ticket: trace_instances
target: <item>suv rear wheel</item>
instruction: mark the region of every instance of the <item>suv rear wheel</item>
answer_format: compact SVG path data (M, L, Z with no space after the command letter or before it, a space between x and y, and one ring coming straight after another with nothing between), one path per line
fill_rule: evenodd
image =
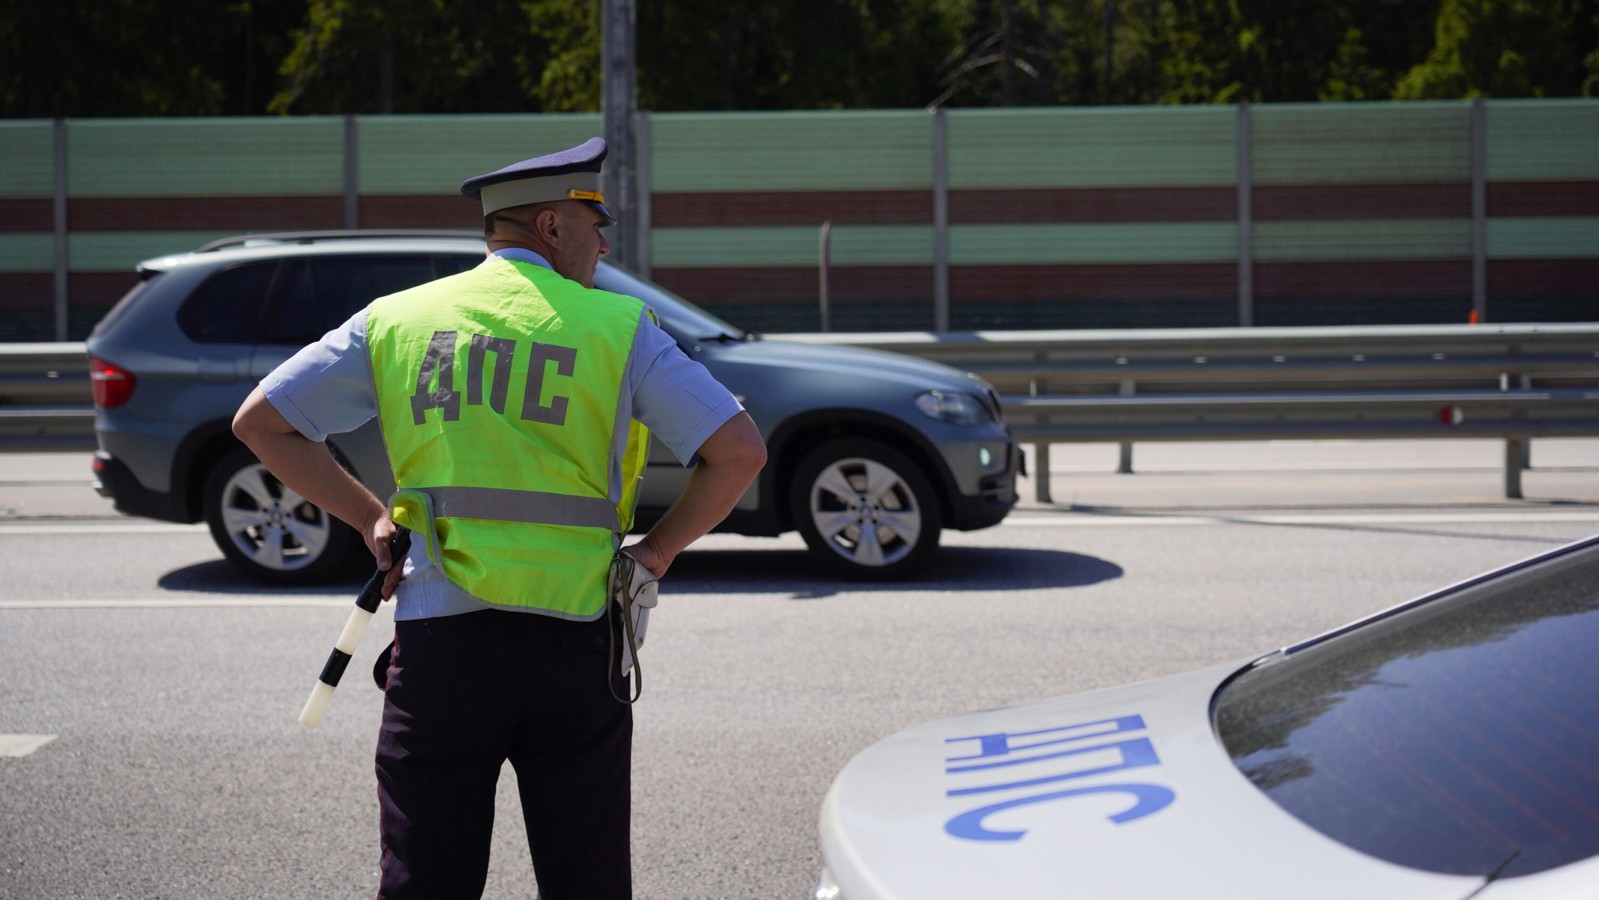
M887 445L867 439L836 439L820 445L800 460L791 489L790 504L796 527L810 548L830 571L851 579L886 580L906 577L918 571L938 547L941 524L938 500L931 483L917 463Z
M345 573L355 552L365 550L358 533L279 482L247 448L238 447L226 454L208 476L203 498L204 516L214 541L230 562L251 577L269 584L302 585L322 583Z

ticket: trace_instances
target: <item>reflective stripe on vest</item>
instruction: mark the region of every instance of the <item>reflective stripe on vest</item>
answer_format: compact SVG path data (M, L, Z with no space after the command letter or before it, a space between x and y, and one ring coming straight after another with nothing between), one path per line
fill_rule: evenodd
M454 486L416 489L430 495L434 517L470 518L510 522L601 528L611 532L621 531L616 508L605 499L579 497L546 492L477 487Z
M374 301L368 310L368 344L384 440L399 487L393 505L396 521L424 535L431 559L451 580L484 601L576 619L592 619L603 613L610 560L631 520L648 432L627 416L622 384L644 306L638 300L585 288L535 264L491 258L472 270Z

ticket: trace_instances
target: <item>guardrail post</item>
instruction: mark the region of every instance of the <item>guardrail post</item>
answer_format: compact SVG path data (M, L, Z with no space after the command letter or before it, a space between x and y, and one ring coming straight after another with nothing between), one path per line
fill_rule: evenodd
M1521 475L1527 452L1526 441L1518 438L1506 439L1505 446L1504 475L1505 497L1509 499L1524 499Z
M1521 472L1529 466L1530 458L1530 447L1527 439L1511 437L1506 439L1504 452L1505 484L1505 498L1510 499L1524 499ZM1520 390L1525 391L1531 389L1532 379L1527 373L1520 373L1517 378L1517 383ZM1508 350L1508 357L1512 360L1519 358L1522 352L1520 344L1511 344ZM1510 377L1508 372L1501 376L1501 391L1510 391ZM1521 419L1526 416L1519 410L1511 413L1512 419Z
M1034 444L1036 461L1034 468L1035 490L1035 500L1042 504L1053 504L1050 486L1050 442L1046 440L1040 440Z
M1119 446L1118 474L1133 474L1132 460L1133 452L1133 444L1129 442L1122 442ZM1121 380L1118 393L1123 396L1132 396L1135 392L1135 383L1131 380Z

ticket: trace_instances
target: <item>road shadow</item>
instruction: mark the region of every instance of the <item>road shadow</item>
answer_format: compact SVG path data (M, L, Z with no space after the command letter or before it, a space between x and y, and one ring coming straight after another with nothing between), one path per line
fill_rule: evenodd
M818 568L815 557L807 550L689 550L678 557L667 577L666 592L726 592L787 594L799 600L824 598L851 592L980 591L1081 587L1121 577L1123 568L1099 558L1071 552L1020 548L941 548L924 572L906 580L887 582L853 581L829 577Z
M819 569L811 552L801 549L767 550L689 550L678 557L667 577L667 593L764 593L789 595L794 599L820 599L847 592L980 591L1083 587L1123 576L1122 568L1108 561L1072 552L1021 548L944 548L940 549L925 571L907 580L888 582L852 581L829 577ZM357 595L367 576L356 573L318 585L299 587L267 585L246 576L223 559L186 566L166 573L156 582L163 590L216 594L298 596Z
M202 593L299 596L349 593L352 600L365 583L365 576L354 572L321 584L299 587L269 585L245 575L227 561L221 559L177 568L158 578L157 585L166 590Z

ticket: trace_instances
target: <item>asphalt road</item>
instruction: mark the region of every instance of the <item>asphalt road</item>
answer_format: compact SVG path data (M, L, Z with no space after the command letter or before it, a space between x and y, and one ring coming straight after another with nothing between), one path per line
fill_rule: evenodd
M1116 447L1056 447L1052 507L1026 502L1001 527L946 536L940 560L916 582L874 587L819 578L797 538L710 537L673 568L645 650L646 694L636 710L634 864L638 898L806 898L821 864L816 838L817 810L834 773L867 744L920 720L1163 675L1266 651L1481 571L1599 531L1599 441L1537 441L1522 501L1502 499L1502 450L1495 442L1140 445L1133 475L1115 475ZM388 628L381 611L320 727L307 732L294 719L348 611L355 584L300 591L266 590L233 574L200 526L171 526L118 516L88 489L86 456L0 455L0 823L0 898L336 898L373 896L378 855L371 755L382 697L365 676ZM504 772L487 897L532 897L534 887L510 768Z

